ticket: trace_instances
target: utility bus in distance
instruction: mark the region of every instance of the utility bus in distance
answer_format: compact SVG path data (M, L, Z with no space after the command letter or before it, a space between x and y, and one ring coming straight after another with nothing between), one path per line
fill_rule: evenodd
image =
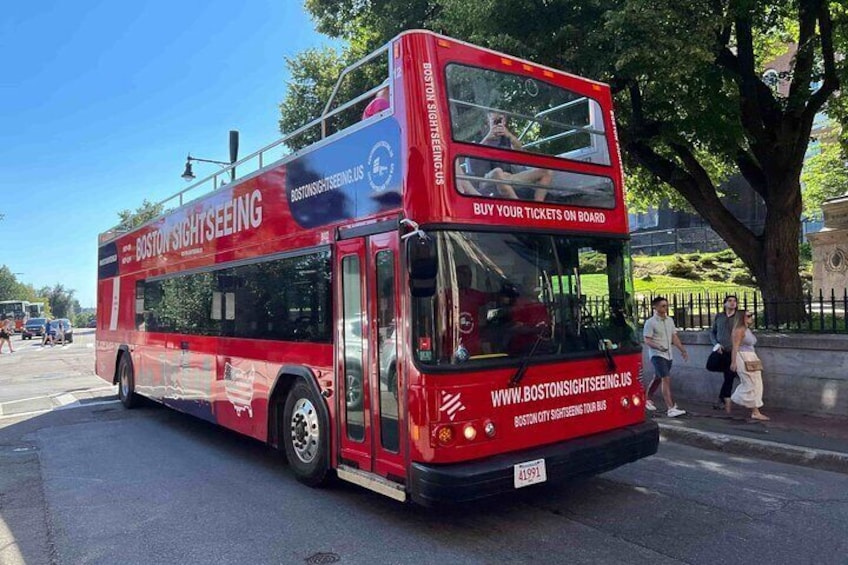
M168 212L140 226L117 226L100 236L96 350L96 374L119 387L120 400L131 408L140 395L285 450L292 472L305 484L320 485L332 474L393 498L427 505L471 501L539 484L595 475L657 452L658 426L645 418L640 373L641 351L633 320L633 290L620 158L616 142L610 89L605 85L426 31L408 31L343 72L320 117L277 142L163 201ZM273 159L284 147L297 150Z

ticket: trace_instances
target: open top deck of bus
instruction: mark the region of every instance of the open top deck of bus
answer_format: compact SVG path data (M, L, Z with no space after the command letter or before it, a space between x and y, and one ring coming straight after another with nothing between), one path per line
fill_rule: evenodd
M370 122L349 119L383 88L389 87L394 101L395 85L388 75L361 90L343 93L346 80L369 65L381 65L391 74L398 76L403 66L397 62L398 45L405 38L420 39L442 50L471 51L477 59L482 55L498 61L505 72L530 74L534 83L542 85L555 79L567 79L588 89L602 104L591 104L592 100L586 95L576 97L531 116L507 109L491 107L455 98L448 98L449 110L433 99L426 83L422 85L422 98L416 102L425 105L429 114L429 137L433 138L432 150L441 153L444 149L436 140L453 136L453 141L467 141L468 132L476 131L455 114L468 110L499 111L514 119L525 119L526 124L520 133L522 137L541 125L561 126L560 131L526 144L525 149L577 135L589 136L589 143L583 147L569 152L572 160L583 162L600 162L613 167L606 174L609 180L599 186L596 177L582 173L580 168L555 173L566 179L574 191L583 191L591 207L614 208L614 190L621 191L622 177L617 155L610 156L609 151L618 151L615 147L600 146L595 140L610 137L605 128L611 126L614 141L614 126L611 118L611 100L608 85L473 45L426 30L410 30L400 34L384 45L342 71L320 115L292 132L156 203L164 211L159 216L142 223L132 217L100 234L99 240L101 244L115 240L128 232L156 222L177 209L190 206L211 193L244 181L292 161L354 132ZM586 105L587 124L557 122L553 115L580 104ZM464 179L479 181L465 165L466 156L454 162L457 184ZM314 143L292 150L289 144L306 136L317 138ZM445 132L444 115L449 113L457 120L452 132ZM563 213L535 212L537 217L563 218ZM451 167L443 161L437 163L443 176ZM378 113L377 119L392 114L395 108L393 102L391 110ZM454 66L456 75L465 71L461 63ZM595 223L597 218L584 213L581 217ZM457 82L470 80L468 76L458 76ZM566 213L564 217L578 219L576 214ZM442 156L434 155L435 162ZM434 119L435 111L441 115ZM506 162L497 164L511 166Z

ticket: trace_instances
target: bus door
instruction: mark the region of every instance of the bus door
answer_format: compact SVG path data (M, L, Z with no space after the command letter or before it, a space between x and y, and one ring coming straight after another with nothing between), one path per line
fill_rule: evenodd
M406 448L402 433L405 414L400 408L403 397L403 366L397 362L399 346L398 289L399 272L398 249L398 235L397 231L339 242L336 258L340 284L339 317L343 322L339 344L338 398L340 419L339 441L342 463L398 482L405 478L403 455Z

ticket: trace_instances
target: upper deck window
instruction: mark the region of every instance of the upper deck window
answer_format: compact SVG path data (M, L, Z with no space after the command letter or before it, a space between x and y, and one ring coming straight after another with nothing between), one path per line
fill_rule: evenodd
M601 108L596 100L533 78L451 63L446 69L446 81L450 107L452 134L455 141L490 145L606 165L611 163Z

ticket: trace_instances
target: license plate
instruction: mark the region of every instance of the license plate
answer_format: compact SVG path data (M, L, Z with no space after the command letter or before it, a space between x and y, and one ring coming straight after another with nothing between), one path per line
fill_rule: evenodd
M547 481L545 462L544 458L536 460L525 462L514 465L514 486L516 489Z

